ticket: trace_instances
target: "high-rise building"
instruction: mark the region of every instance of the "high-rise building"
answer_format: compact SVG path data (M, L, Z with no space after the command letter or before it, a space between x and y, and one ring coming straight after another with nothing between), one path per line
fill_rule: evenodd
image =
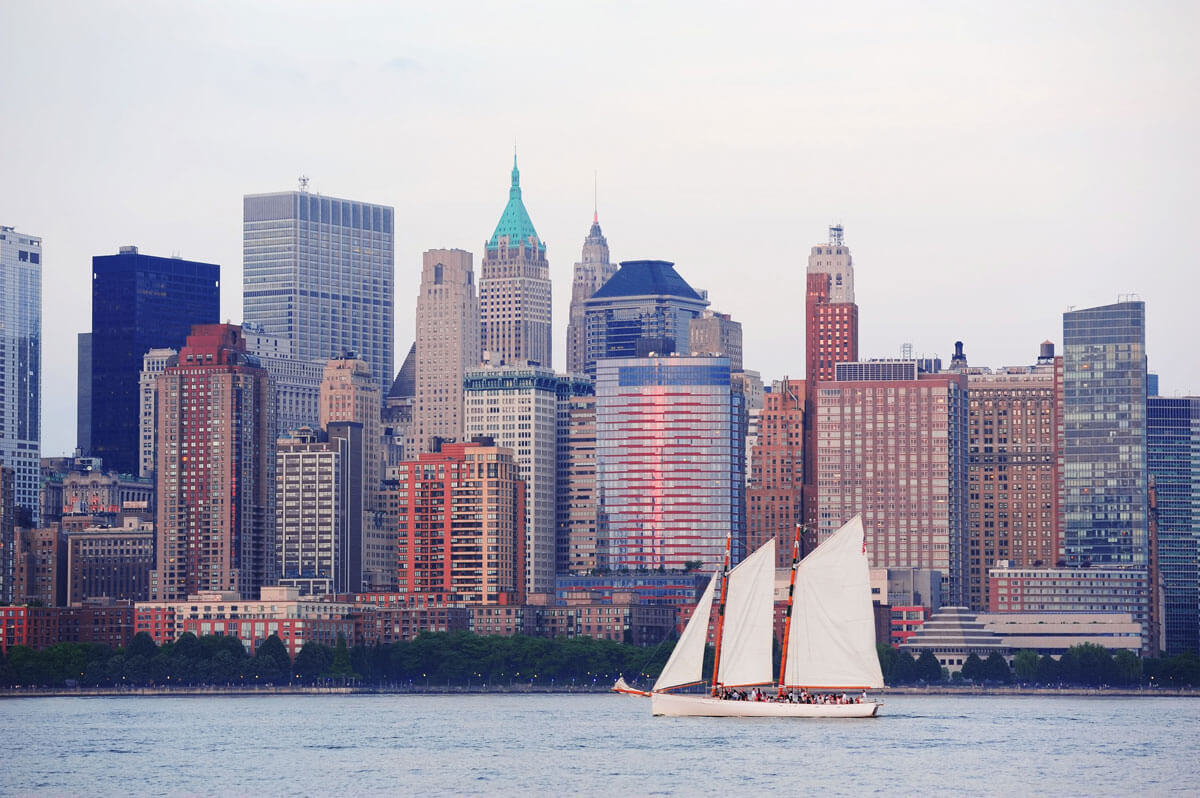
M584 374L587 360L585 303L617 272L617 266L611 263L608 245L598 222L598 214L594 214L593 222L583 246L581 260L574 265L572 292L567 333L567 373Z
M139 377L139 460L138 475L143 478L153 478L156 465L157 418L157 379L169 365L177 364L177 350L170 348L152 348L142 357L142 367Z
M38 602L48 607L66 606L67 564L67 554L65 538L60 525L54 524L46 527L17 529L15 537L14 589L13 602L19 604Z
M734 561L743 556L745 543L745 486L743 450L743 396L731 388L729 358L656 355L636 358L603 359L596 363L596 476L598 503L598 567L612 569L683 569L694 566L711 572L722 564L727 534L731 536Z
M1200 397L1148 397L1148 438L1147 469L1155 481L1158 567L1163 588L1162 627L1166 654L1174 655L1187 651L1200 651Z
M304 179L301 191L244 196L243 316L246 323L260 325L265 333L291 341L291 356L303 361L326 360L351 351L366 362L382 393L389 388L393 379L394 297L394 255L393 208L311 194Z
M485 439L471 443L444 444L439 452L421 454L418 459L397 465L399 508L399 540L396 573L397 590L413 603L421 596L424 602L476 604L522 604L524 597L525 489L510 451Z
M515 154L509 200L491 238L486 242L479 283L481 333L484 356L494 364L531 362L550 367L552 363L551 321L552 315L550 274L545 244L538 236L523 202Z
M806 320L806 370L805 377L809 384L835 379L834 368L837 363L858 360L858 308L855 302L853 264L849 248L844 243L842 225L830 226L828 243L812 246L807 269Z
M559 449L560 460L556 570L558 574L587 574L597 568L596 418L595 395L571 397L559 410L566 413L566 435L560 434Z
M1057 463L1058 455L1058 431L1053 344L1045 343L1037 365L999 369L966 368L969 396L968 429L968 607L983 612L990 606L988 572L1002 559L1015 568L1041 568L1054 566L1059 552Z
M730 315L705 309L699 316L691 318L689 329L689 342L688 351L693 354L723 355L730 359L732 371L739 373L742 369L742 327L740 323L732 320Z
M300 427L319 427L320 390L327 359L305 360L292 355L292 341L285 337L267 334L260 324L242 324L247 351L255 356L271 376L275 387L276 401L276 436L280 437Z
M361 585L348 585L343 577L346 572L343 562L347 551L345 507L346 481L343 476L344 442L337 439L323 441L317 431L306 427L278 440L276 452L276 530L279 584L299 589L300 595L340 594L360 591Z
M544 366L515 365L485 366L467 372L464 380L466 416L465 433L469 440L484 436L511 450L521 479L525 482L527 591L531 593L553 592L556 567L556 542L559 465L559 406L573 395L592 393L591 382L578 377L563 376Z
M117 255L93 256L91 356L90 388L81 394L80 407L90 406L90 420L80 425L90 427L90 439L78 441L84 453L101 459L106 469L134 475L141 471L141 387L139 378L147 351L157 348L180 348L194 325L216 323L219 319L220 267L214 264L140 254L135 246L122 246Z
M153 522L130 514L122 518L119 526L90 527L66 534L67 562L67 603L72 606L78 606L89 600L104 598L115 600L144 601L149 599L149 575L155 564L154 550L155 534Z
M678 273L671 262L651 260L623 261L618 271L585 302L586 344L584 372L595 378L597 360L608 358L630 358L638 356L638 341L644 339L658 339L667 342L662 352L683 351L690 340L690 326L692 319L700 315L708 305L707 298L693 289Z
M385 461L390 466L396 465L409 457L413 451L410 442L414 417L416 389L416 346L415 341L411 346L405 359L385 399L382 418L386 447Z
M0 604L9 604L13 599L15 555L15 515L14 492L15 472L10 466L0 466Z
M461 250L434 249L424 252L421 281L416 312L416 389L411 436L414 443L410 456L431 450L433 437L455 441L463 440L463 381L466 371L479 365L481 356L479 303L475 291L471 253Z
M1063 549L1068 566L1089 565L1147 567L1149 558L1146 452L1147 369L1145 347L1145 307L1142 301L1125 301L1110 305L1064 313L1063 392L1064 405L1063 496L1065 519Z
M380 389L366 363L359 359L348 356L329 360L325 370L320 396L320 425L334 436L330 426L337 422L351 422L361 425L362 466L361 485L362 529L362 574L364 585L378 590L391 585L394 572L395 540L394 533L383 526L381 516L381 485L383 474L382 398Z
M0 465L14 470L14 506L28 512L30 524L36 527L40 522L40 434L42 331L41 327L42 247L41 238L16 232L12 226L0 226Z
M945 593L950 603L961 605L966 598L967 530L967 378L958 374L919 374L915 362L843 363L835 369L836 380L806 385L815 395L816 459L806 462L806 474L817 473L817 545L857 513L862 514L871 566L878 568L910 567L941 571L946 581Z
M750 477L747 488L747 550L754 551L773 537L777 542L777 566L785 567L791 563L793 540L797 524L803 524L802 497L804 467L802 438L805 400L805 381L785 379L774 383L771 390L764 398L765 403L758 419L758 440L751 453ZM806 553L814 538L805 535L800 542Z
M240 327L232 324L196 325L174 364L158 378L158 410L157 481L158 487L156 569L151 574L151 600L161 601L181 600L200 591L234 591L246 598L258 596L260 589L276 581L274 396L270 376L246 350Z

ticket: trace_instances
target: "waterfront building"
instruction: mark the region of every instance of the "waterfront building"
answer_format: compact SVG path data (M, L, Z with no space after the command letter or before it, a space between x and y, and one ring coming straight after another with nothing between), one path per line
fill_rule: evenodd
M118 254L92 257L92 326L89 343L80 348L90 349L90 375L80 383L80 427L90 429L90 436L77 441L84 454L100 458L106 469L128 474L139 474L142 466L142 401L140 377L146 353L153 349L182 347L193 325L215 323L219 320L220 267L216 264L141 254L135 246L121 246Z
M747 488L747 550L754 551L773 537L777 540L777 567L789 567L792 557L792 546L796 525L803 525L802 498L804 466L803 455L803 429L805 398L805 381L785 379L775 382L764 400L764 406L758 416L757 442L752 448L750 462L750 477ZM802 555L811 549L812 536L802 535Z
M292 354L292 342L289 338L266 333L262 325L242 324L247 351L258 358L260 364L270 374L275 388L276 402L276 437L302 427L318 427L320 418L320 392L327 359L304 360Z
M640 603L634 593L616 592L608 595L586 592L569 593L563 602L528 607L535 621L532 634L541 637L590 637L640 646L650 646L660 644L675 632L679 608L671 605L653 605Z
M621 594L631 595L635 603L654 606L671 606L680 607L695 604L707 585L712 573L698 570L686 571L623 571L603 571L591 574L561 574L556 578L555 593L555 602L563 605L572 594L586 593L603 601L612 601L614 596Z
M155 564L154 548L155 540L154 523L134 515L122 517L120 525L88 527L80 531L66 532L67 565L66 602L72 606L80 606L89 601L100 599L144 601L149 599L149 575Z
M290 356L302 361L325 360L352 351L365 361L382 394L390 387L394 374L394 250L393 211L391 207L309 193L306 179L302 179L300 191L248 195L244 197L243 319L247 323L260 326L266 334L290 340Z
M466 436L471 439L484 435L512 451L526 489L526 591L545 592L553 589L557 558L557 526L560 472L560 409L571 397L593 393L592 383L584 378L556 374L552 369L540 366L511 364L500 366L484 366L467 372L465 378Z
M485 359L496 364L531 362L548 367L552 366L551 316L551 283L545 243L538 236L523 202L515 153L509 200L490 239L486 242L479 283L479 298L482 346Z
M57 524L39 528L18 528L15 534L13 603L37 603L51 607L63 606L66 602L67 556L65 541L61 527Z
M397 592L410 597L423 594L449 604L521 604L525 593L526 572L525 559L525 484L521 479L511 451L484 439L475 442L444 444L439 452L426 453L396 466L399 534L396 567Z
M361 581L351 586L345 561L347 551L346 482L343 472L346 439L328 439L311 428L302 427L289 436L278 439L276 450L276 534L278 558L277 571L280 585L297 588L301 596L343 593L361 590Z
M655 356L605 359L596 363L596 472L598 504L598 566L610 569L684 569L693 566L711 572L722 563L729 534L735 563L745 554L744 397L732 389L728 357Z
M836 380L808 386L815 391L816 458L815 479L818 491L817 544L825 539L856 514L862 513L869 556L873 567L909 567L936 570L945 575L948 600L959 605L966 595L967 529L967 378L957 374L919 374L914 361L877 364L842 363L835 368Z
M363 616L365 640L382 645L410 641L423 632L448 632L471 631L473 611L494 609L501 614L507 611L511 616L513 605L480 607L445 604L443 595L418 594L414 596L393 592L354 593L352 599L360 608L372 610Z
M416 312L416 379L410 457L430 451L433 438L461 442L464 432L463 382L466 371L478 367L481 357L479 301L476 296L471 253L456 249L436 249L425 251Z
M1147 468L1153 480L1155 496L1154 519L1156 523L1157 563L1163 590L1162 625L1165 654L1174 655L1187 651L1200 651L1200 397L1166 397L1152 396L1148 398Z
M142 357L142 366L139 376L139 444L138 475L146 479L153 479L156 462L157 414L157 393L156 386L158 376L164 372L167 366L176 364L178 352L172 348L152 348Z
M968 606L979 611L989 607L987 571L999 560L1007 560L1017 567L1049 567L1057 561L1059 548L1057 462L1059 454L1053 344L1045 342L1037 365L999 369L965 368L969 394L968 427Z
M275 400L269 375L246 350L240 327L233 324L195 325L178 357L178 365L169 366L157 380L159 411L157 473L158 486L156 568L151 574L151 598L157 601L177 600L202 590L224 590L250 597L275 580Z
M14 494L15 472L10 466L0 466L0 604L11 603L13 595L14 583L16 511Z
M598 222L598 214L594 213L593 222L582 248L581 260L574 265L572 291L567 332L567 372L571 374L585 374L587 361L586 310L585 304L616 272L618 267L610 262L609 247Z
M0 398L0 467L12 468L14 506L28 512L30 525L36 526L40 523L40 418L41 413L42 335L42 242L41 238L20 233L10 226L0 226Z
M127 647L133 636L135 609L130 602L90 601L83 606L61 607L35 606L0 606L0 653L6 653L11 646L25 646L38 651L60 643L93 643L113 649Z
M663 340L662 353L684 349L690 341L690 320L701 315L708 305L707 298L693 289L676 271L673 263L655 260L622 261L618 271L584 303L586 352L583 371L591 377L596 377L597 361L608 358L629 358L637 356L639 341L646 339Z
M560 403L560 413L565 407L566 417L566 435L560 434L559 447L560 458L558 488L556 550L556 574L586 574L597 568L596 413L595 395L570 397L565 403Z
M297 588L281 586L263 586L257 599L242 596L235 591L201 591L176 600L153 600L135 604L135 633L146 632L159 646L176 640L187 631L197 636L218 635L238 638L251 654L271 635L277 635L293 660L307 640L334 647L341 635L351 647L361 642L356 631L364 626L360 619L363 608L353 602L301 596Z

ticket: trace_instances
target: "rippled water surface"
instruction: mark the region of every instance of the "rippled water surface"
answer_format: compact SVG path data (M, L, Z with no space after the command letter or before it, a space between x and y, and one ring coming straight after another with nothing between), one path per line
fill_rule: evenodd
M0 793L7 795L182 795L565 794L588 795L915 794L1055 795L1196 794L1200 769L1200 698L889 696L881 718L866 720L651 718L646 700L616 695L325 696L38 698L0 700L0 722L6 744L0 759Z

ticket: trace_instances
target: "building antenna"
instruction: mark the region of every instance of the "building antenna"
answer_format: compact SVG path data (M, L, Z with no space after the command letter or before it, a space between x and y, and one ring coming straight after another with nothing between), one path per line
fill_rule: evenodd
M307 193L309 186L309 177L305 175L301 174L298 179L299 185L299 190L303 193Z
M598 223L598 170L594 170L594 223Z

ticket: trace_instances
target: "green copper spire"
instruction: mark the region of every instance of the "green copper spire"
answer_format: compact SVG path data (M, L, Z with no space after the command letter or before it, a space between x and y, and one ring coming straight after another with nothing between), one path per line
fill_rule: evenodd
M514 161L509 198L508 202L491 238L486 245L490 248L498 246L500 237L508 236L510 246L518 246L532 237L539 250L544 250L545 246L538 236L522 200L516 155L514 151Z

